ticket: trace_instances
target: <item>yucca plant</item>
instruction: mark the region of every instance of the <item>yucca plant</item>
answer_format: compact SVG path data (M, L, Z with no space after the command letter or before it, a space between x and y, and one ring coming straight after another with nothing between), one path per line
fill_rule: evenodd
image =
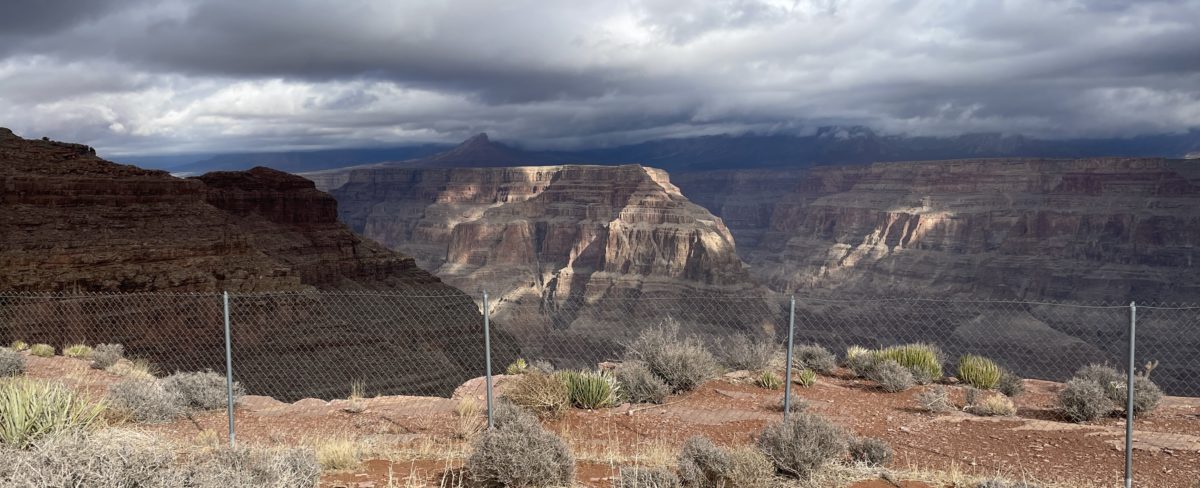
M528 365L524 358L517 358L515 361L507 366L505 372L506 375L516 375L523 374L528 370Z
M807 388L812 386L815 384L817 375L816 372L810 369L805 369L798 372L796 382L801 386Z
M65 347L62 351L62 356L79 359L87 359L91 357L93 350L91 347L83 344L74 344Z
M940 352L935 346L919 343L894 346L883 349L877 353L880 358L893 360L910 371L913 375L915 381L920 384L926 384L939 379L944 375L941 364Z
M782 386L782 380L773 371L763 371L754 382L760 387L772 390L779 390Z
M0 442L7 446L21 449L29 447L34 441L40 438L70 431L87 429L97 426L103 421L104 405L90 402L85 398L63 385L24 378L0 380Z
M41 343L35 344L29 348L29 353L34 356L41 357L53 357L56 351L54 347L48 344Z
M24 351L29 349L29 345L24 341L20 340L16 340L11 343L10 348L16 351Z
M961 357L958 366L958 378L965 383L979 389L986 390L994 389L1000 382L1003 371L996 363L983 356L969 354Z
M567 386L568 396L572 405L581 408L592 409L612 407L618 403L619 387L615 377L607 372L575 371L567 371L558 373Z
M869 354L874 352L867 348L857 345L853 345L848 347L846 351L846 357L847 361L851 361L855 359L864 354Z

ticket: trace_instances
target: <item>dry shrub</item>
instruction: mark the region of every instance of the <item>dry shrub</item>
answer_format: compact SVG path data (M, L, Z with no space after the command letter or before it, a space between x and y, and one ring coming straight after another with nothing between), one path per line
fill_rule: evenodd
M1161 389L1146 376L1142 375L1135 375L1134 380L1134 415L1140 415L1151 412L1156 409L1163 396ZM1121 384L1115 388L1112 396L1118 398L1117 403L1123 413L1127 407L1127 392L1128 388L1127 384Z
M1025 392L1025 387L1022 378L1006 370L1003 370L996 388L999 392L1011 398L1015 398Z
M904 391L914 386L916 382L910 369L903 366L899 363L888 358L877 363L874 367L870 369L866 377L870 380L875 381L886 392L892 393Z
M885 442L879 439L865 437L852 439L848 445L848 450L853 461L866 464L870 466L883 466L888 464L892 461L894 454L892 448Z
M332 437L316 442L313 446L318 464L324 470L336 471L353 469L359 466L363 453L363 448L355 439L347 437Z
M796 346L793 351L793 366L800 369L809 369L824 374L831 374L836 367L836 356L827 349L819 345L813 344Z
M505 396L514 403L530 410L541 416L558 416L570 405L569 391L566 382L558 376L545 374L531 370L512 381Z
M945 413L957 410L950 400L948 392L944 386L938 385L917 395L916 400L920 409L934 413Z
M983 401L969 407L970 412L980 416L1012 416L1016 414L1016 408L1012 400L1005 396L997 395L992 394L986 397Z
M454 436L458 439L472 439L482 431L485 423L483 417L485 410L475 398L467 397L460 400L455 407L455 413Z
M614 484L614 488L681 488L681 482L676 474L668 470L660 468L651 468L640 466L622 466L619 471L619 475Z
M751 371L764 369L768 366L779 347L771 338L761 334L749 334L745 333L735 335L719 340L716 345L716 355L721 364L732 370L746 370Z
M626 361L618 365L614 370L614 374L621 387L621 391L625 399L632 403L662 403L666 396L670 394L670 387L660 378L651 372L644 362L638 361Z
M108 393L108 401L114 411L124 414L136 421L152 423L167 422L183 417L187 412L185 400L178 391L165 388L162 382L156 378L147 378L131 377L110 386Z
M6 348L0 348L0 376L16 376L21 375L25 372L26 366L26 361L24 355L14 349Z
M211 371L203 372L177 372L161 380L164 388L178 395L183 399L185 407L195 410L211 410L227 408L228 396L228 388L225 376ZM245 393L240 384L233 382L234 403Z
M627 347L626 359L639 360L645 362L649 369L671 387L673 392L683 392L693 390L716 375L718 368L715 358L705 347L701 340L693 336L683 336L680 331L680 324L673 319L668 319L660 325L646 329Z
M701 436L694 436L686 441L679 455L678 464L679 477L685 486L701 488L722 488L731 484L730 474L732 470L733 462L729 454L706 438Z
M306 448L248 448L240 447L236 449L221 449L204 453L191 460L185 467L187 482L174 486L184 486L200 488L258 487L271 488L316 487L321 470L313 450Z
M727 450L730 466L730 470L727 477L729 481L728 488L763 488L773 485L775 469L773 464L762 452L755 448L747 446L737 446Z
M548 487L569 485L574 477L575 460L564 441L553 433L543 428L535 417L509 402L499 402L494 416L495 428L485 432L475 441L473 450L465 462L465 467L473 481L484 487Z
M760 435L758 445L779 471L802 478L807 478L827 464L843 456L847 451L847 436L842 429L823 418L811 413L798 413L791 416L788 421L770 425Z
M1069 381L1059 395L1058 402L1063 414L1071 422L1081 422L1094 420L1109 413L1113 410L1113 405L1104 388L1097 382L1085 379L1076 378Z
M99 344L94 349L91 356L92 362L91 367L97 369L106 369L114 365L123 358L124 348L121 344Z

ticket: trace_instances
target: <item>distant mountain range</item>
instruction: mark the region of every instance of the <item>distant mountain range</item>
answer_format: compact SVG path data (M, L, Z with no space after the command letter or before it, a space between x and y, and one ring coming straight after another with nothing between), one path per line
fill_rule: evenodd
M881 135L865 127L825 127L810 135L724 135L662 139L622 146L564 151L532 151L492 141L484 134L479 134L458 145L430 144L385 148L355 148L312 151L222 154L185 164L167 165L161 157L123 158L124 162L165 169L178 173L200 173L217 170L237 170L260 166L298 173L381 163L406 167L486 167L572 163L611 164L636 163L668 170L703 170L757 168L799 168L817 165L991 157L1036 157L1069 158L1108 156L1138 156L1180 158L1200 156L1200 129L1182 133L1131 137L1051 140L1004 134L968 134L950 137Z

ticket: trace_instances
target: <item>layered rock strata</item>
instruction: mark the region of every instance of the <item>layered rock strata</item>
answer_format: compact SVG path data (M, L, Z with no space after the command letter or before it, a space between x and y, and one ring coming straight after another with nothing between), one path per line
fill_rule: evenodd
M413 259L357 236L337 220L337 202L304 179L262 167L246 172L215 173L191 179L103 161L85 146L22 139L0 128L0 292L6 295L0 310L0 336L49 344L123 342L131 356L151 359L165 369L224 369L222 312L219 291L234 292L234 356L238 377L253 392L288 398L310 395L331 397L344 396L353 380L363 380L374 393L447 394L465 378L477 376L482 362L481 316L471 298L416 266ZM493 338L503 359L517 355L511 339L502 334ZM78 296L74 292L113 292L113 297ZM22 295L14 292L59 292L62 296ZM375 295L332 294L370 290ZM130 295L139 292L173 293L169 295Z

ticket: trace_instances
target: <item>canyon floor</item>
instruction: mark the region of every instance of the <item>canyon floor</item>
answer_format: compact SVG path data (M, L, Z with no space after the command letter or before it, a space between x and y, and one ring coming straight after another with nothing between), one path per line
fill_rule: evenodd
M1115 417L1077 425L1061 420L1053 405L1060 384L1026 379L1026 393L1015 399L1019 411L1015 417L979 417L960 411L935 415L918 409L915 397L930 385L899 393L884 393L844 371L821 377L812 388L792 387L796 400L854 433L886 440L895 450L895 460L884 469L838 465L818 481L780 486L920 487L967 486L970 480L994 476L1035 481L1049 487L1119 487L1123 468L1124 421ZM246 396L236 410L237 440L239 444L274 445L311 445L318 449L353 451L362 462L348 469L325 472L321 487L360 488L462 485L462 464L470 450L470 436L484 425L482 409L463 417L460 403L484 404L483 379L475 379L461 386L450 399L421 397L378 397L352 401L307 399L288 404L266 397ZM681 444L691 435L705 435L722 445L751 444L763 426L781 417L781 393L752 385L748 372L733 372L706 383L695 392L670 397L663 405L627 405L598 411L574 410L545 424L568 442L578 461L577 485L608 488L621 465L673 466ZM1135 486L1194 488L1200 477L1200 398L1167 397L1157 410L1136 421L1134 440ZM98 398L121 377L89 368L85 361L61 357L27 357L29 377L58 380ZM126 426L159 434L175 442L180 449L226 442L227 416L220 410L165 424ZM511 377L497 376L496 395L502 395ZM950 385L951 397L961 405L963 389Z

